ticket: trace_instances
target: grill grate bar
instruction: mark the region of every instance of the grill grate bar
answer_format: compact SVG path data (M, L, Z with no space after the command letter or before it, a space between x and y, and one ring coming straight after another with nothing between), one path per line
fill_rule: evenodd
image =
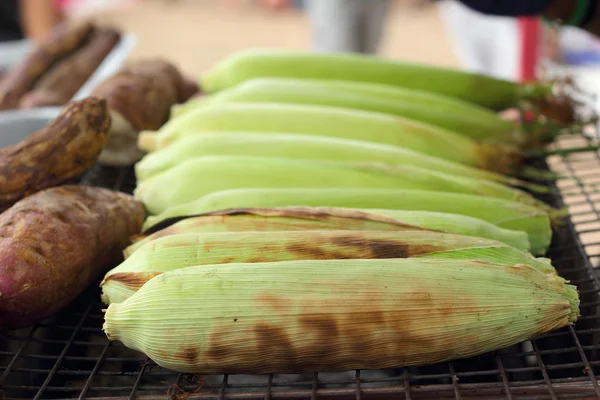
M224 374L222 382L219 397L220 400L224 400L228 382L228 374Z
M453 363L449 363L448 366L451 377L452 384L454 392L454 395L456 400L461 400L461 397L460 392L458 387L458 383L459 379L456 375Z
M571 326L569 326L569 330L574 341L577 347L581 358L585 367L584 370L590 379L590 381L592 384L596 394L600 399L600 389L598 385L597 381L594 376L592 368L590 364L587 359L587 357L573 328L571 324Z
M313 373L312 380L311 399L312 400L316 400L318 384L318 373Z
M504 387L506 392L507 400L512 400L512 397L510 387L505 369L504 368L502 360L498 353L496 353L496 363L498 366L498 370L500 373Z
M274 375L273 374L269 374L267 385L267 390L265 394L265 400L271 400L271 396L273 380Z
M590 193L585 189L585 187L579 179L577 183L581 189L586 199L589 203L593 212L598 220L600 220L600 213L591 197ZM589 259L585 250L582 245L581 240L576 240L576 245L580 253L586 256L587 263L589 264ZM573 176L577 176L576 173L569 160L568 157L562 157L569 171ZM595 282L595 286L597 290L600 290L600 282L598 278L595 274L591 274ZM580 237L579 236L573 225L571 221L569 221L569 229L576 237Z
M538 354L539 350L536 341L532 340L531 342L535 353L536 353L536 358L543 377L545 382L547 386L547 389L551 396L553 400L557 400L556 394L553 387L542 359L541 355Z
M68 342L63 348L54 365L52 369L48 375L33 400L39 400L43 394L45 390L49 385L52 379L56 373L64 357L68 351L72 342L74 340L85 320L85 318L92 308L91 302L87 307L83 317L81 318L77 327L72 333Z
M411 389L409 375L408 369L404 369L403 373L404 389L405 399L408 400L412 400L411 397Z
M78 399L79 400L84 400L87 392L91 386L92 381L94 377L97 373L103 361L112 342L108 340L100 355L94 367L85 383L83 388Z
M25 348L29 343L35 331L36 327L35 326L30 329L26 339L16 352L0 378L0 385L4 383L8 375L11 371Z
M361 400L361 385L360 370L356 370L355 380L356 384L356 400Z
M142 378L147 368L149 359L147 359L140 369L135 382L131 390L128 400L134 400L136 396L137 391L140 386Z

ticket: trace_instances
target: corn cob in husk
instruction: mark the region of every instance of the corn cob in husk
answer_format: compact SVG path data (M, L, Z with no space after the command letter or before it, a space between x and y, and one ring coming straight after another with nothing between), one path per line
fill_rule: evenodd
M393 165L378 163L349 163L328 161L269 157L235 156L204 156L185 161L170 169L139 184L135 191L136 198L142 201L150 214L158 214L170 207L185 203L216 191L241 188L263 187L282 188L290 187L305 188L372 188L436 190L451 192L483 195L517 201L536 206L550 212L550 208L527 193L492 181L449 175L439 172L406 165Z
M501 146L496 144L476 142L472 139L439 127L400 117L382 113L325 106L273 103L225 103L200 107L178 118L172 119L156 132L142 132L139 137L138 146L148 152L167 147L181 137L200 134L204 131L247 131L279 133L287 133L344 138L400 146L429 155L475 167L512 174L523 159L521 151L512 146Z
M207 104L234 102L244 103L265 102L324 105L379 112L395 115L438 126L478 140L494 140L500 142L521 142L524 138L519 125L502 118L496 113L483 107L454 98L430 92L374 83L330 80L283 78L266 77L252 79L210 96L201 97L182 104L175 105L172 110L172 119Z
M385 231L408 230L434 230L440 232L453 233L496 240L523 251L530 251L530 245L526 232L501 228L483 220L462 215L423 211L407 211L380 209L363 209L316 207L281 207L264 209L258 208L222 210L191 217L182 217L164 221L154 226L150 230L134 237L134 243L124 250L124 257L128 257L136 250L149 241L166 236L184 233L235 232L252 231L329 230L376 230Z
M156 239L145 244L119 265L106 274L102 283L102 299L106 304L123 301L134 293L148 280L161 273L190 266L211 264L269 262L306 259L310 260L329 259L413 258L424 257L460 259L475 259L508 264L529 264L545 273L557 273L548 260L539 259L497 241L467 236L427 231L356 231L344 230L318 231L304 230L298 231L196 233L177 234Z
M531 246L531 252L536 255L543 255L549 246L552 234L550 217L548 213L535 207L520 203L487 197L435 191L368 189L279 189L256 188L221 191L205 196L192 202L169 208L159 215L148 217L144 225L145 230L166 219L173 217L199 214L218 210L251 207L310 206L346 207L351 208L435 211L469 216L482 219L504 228L527 232Z
M485 179L540 192L548 192L547 187L536 185L490 171L475 168L396 146L356 140L293 134L280 134L249 132L206 132L202 134L183 137L168 147L148 154L135 166L137 181L142 181L167 170L188 159L209 155L236 155L297 158L349 162L376 162L397 165L409 165L460 176Z
M152 278L137 292L122 303L111 304L106 311L103 329L109 339L119 341L129 348L143 352L162 367L182 372L208 374L231 373L301 373L385 368L429 364L473 356L535 338L575 322L579 315L579 299L576 289L557 276L544 274L528 265L509 266L481 261L437 259L380 259L376 260L320 260L198 266L171 271Z
M210 70L202 76L200 85L204 91L210 93L228 88L257 77L282 77L343 80L381 83L406 88L417 89L453 97L494 109L500 110L515 106L517 101L524 98L547 98L552 96L551 87L548 83L537 83L521 84L499 79L481 74L434 66L387 60L369 55L353 54L319 54L277 50L259 50L251 49L238 52L220 61Z

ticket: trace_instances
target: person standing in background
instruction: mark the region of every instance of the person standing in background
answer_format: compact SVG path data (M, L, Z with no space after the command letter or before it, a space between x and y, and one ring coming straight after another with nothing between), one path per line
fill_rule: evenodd
M312 28L312 50L321 53L330 53L347 52L371 54L377 53L384 31L387 13L390 6L390 0L306 0L305 7Z
M464 69L468 71L486 74L497 78L515 81L519 80L520 74L521 40L517 18L483 14L470 8L457 0L440 0L436 2L442 20L449 33L449 37Z
M62 15L56 0L0 0L0 41L13 41L25 39L36 40L40 39L62 21Z

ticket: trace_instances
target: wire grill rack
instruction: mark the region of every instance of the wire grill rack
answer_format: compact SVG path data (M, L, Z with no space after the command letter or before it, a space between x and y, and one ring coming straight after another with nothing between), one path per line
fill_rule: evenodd
M600 259L600 192L594 188L600 184L600 157L596 151L565 156L557 155L537 162L535 166L547 168L572 177L556 182L563 196L551 195L542 199L557 207L568 206L570 215L565 224L555 232L552 246L548 254L561 275L578 286L581 298L581 317L577 324L532 341L469 359L434 365L378 371L361 370L342 373L323 373L304 375L268 375L264 376L226 375L204 377L177 373L159 367L139 353L126 348L118 342L108 342L101 329L103 317L97 285L93 285L67 309L47 321L29 329L0 332L0 399L85 399L108 400L141 399L394 399L600 399L600 389L597 380L600 370L600 329L598 309L600 302L600 281L593 267ZM130 193L136 185L132 169L112 169L95 166L82 178L81 184L103 186ZM588 144L592 139L581 136L568 136L558 141L556 147L567 148Z

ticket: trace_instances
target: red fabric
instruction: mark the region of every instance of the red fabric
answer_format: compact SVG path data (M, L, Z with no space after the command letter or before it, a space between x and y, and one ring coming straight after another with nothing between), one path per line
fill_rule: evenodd
M537 68L539 57L540 25L539 19L535 17L522 17L518 19L521 38L521 56L520 79L522 82L526 82L534 80L537 78Z

